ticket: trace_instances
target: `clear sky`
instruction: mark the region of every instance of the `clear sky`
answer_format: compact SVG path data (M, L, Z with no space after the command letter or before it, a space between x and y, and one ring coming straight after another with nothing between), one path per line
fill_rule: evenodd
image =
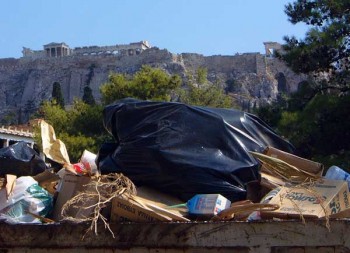
M71 48L83 46L101 46L119 44L124 44L146 40L153 46L168 50L173 53L183 53L188 52L206 55L232 55L236 53L258 52L264 53L263 42L270 41L283 42L283 35L294 35L298 38L302 38L308 28L303 25L292 25L284 11L284 6L291 0L127 0L0 0L0 58L13 57L17 58L22 56L22 47L28 47L34 50L43 50L43 45L52 42L66 42Z

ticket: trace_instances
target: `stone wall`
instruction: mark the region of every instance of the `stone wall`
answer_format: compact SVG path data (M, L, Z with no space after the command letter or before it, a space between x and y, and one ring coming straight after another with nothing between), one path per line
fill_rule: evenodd
M284 62L275 58L265 57L268 72L276 79L277 75L280 73L284 75L286 79L287 85L287 92L289 93L297 91L299 83L307 79L307 76L303 74L297 74L292 71Z

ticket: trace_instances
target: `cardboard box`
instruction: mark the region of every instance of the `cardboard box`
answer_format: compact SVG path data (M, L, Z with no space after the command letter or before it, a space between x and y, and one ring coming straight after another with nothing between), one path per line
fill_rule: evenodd
M131 198L129 198L125 195L123 196L114 198L112 201L111 216L110 220L113 222L131 221L140 222L146 222L167 221L171 221L172 218L162 214L156 212L144 205L139 202L135 201Z
M318 176L322 176L322 175L324 168L323 164L319 163L299 157L290 153L288 153L272 147L267 147L267 148L264 152L264 154L272 157L277 158L299 169Z
M183 216L187 214L187 208L179 207L181 208L173 208L169 209L166 207L184 203L176 197L158 191L152 188L146 187L137 187L137 196L133 195L129 199L125 194L122 199L115 199L112 201L111 220L112 222L131 221L145 222L146 221L191 221Z
M288 187L286 186L281 189L278 194L269 201L270 204L276 204L280 205L280 208L274 211L261 213L263 218L269 218L273 217L280 218L299 218L301 214L307 218L320 218L336 214L350 208L348 183L346 181L330 180L320 180L308 188L300 186L298 187L294 186Z
M55 204L53 212L53 218L56 222L62 219L61 212L63 205L68 201L79 193L87 189L87 184L91 181L91 177L72 175L74 174L66 173L63 177L61 182L59 192ZM82 218L89 216L91 213L92 209L79 208L72 208L68 213L71 217Z

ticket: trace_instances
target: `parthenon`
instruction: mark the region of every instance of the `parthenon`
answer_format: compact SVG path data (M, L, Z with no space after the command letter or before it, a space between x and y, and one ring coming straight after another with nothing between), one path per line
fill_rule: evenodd
M29 48L23 47L22 53L24 58L30 58L34 59L41 58L54 58L70 56L98 55L127 55L131 56L140 54L144 50L151 48L150 44L146 41L134 42L136 43L114 45L110 46L89 46L70 48L67 44L63 42L59 43L54 42L47 44L43 46L44 50L33 50Z
M44 51L46 52L46 56L49 57L57 57L68 56L70 55L72 50L71 50L67 44L63 43L49 43L51 44L44 45Z

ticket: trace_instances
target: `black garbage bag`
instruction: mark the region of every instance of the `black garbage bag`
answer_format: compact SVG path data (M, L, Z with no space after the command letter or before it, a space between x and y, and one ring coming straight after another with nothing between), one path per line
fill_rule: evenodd
M14 144L0 149L0 175L2 176L6 174L12 174L18 176L18 177L23 176L33 176L38 174L44 171L47 167L43 159L42 160L35 150L28 146L28 144L24 142L18 142Z
M281 138L271 129L255 116L237 110L219 109L191 106L179 103L142 101L133 99L125 99L104 108L104 126L115 137L116 143L107 143L102 146L98 154L97 161L101 173L106 174L113 172L122 173L127 176L137 185L146 185L157 189L163 192L175 195L185 201L197 194L210 193L218 193L233 201L241 200L246 198L246 183L259 180L260 176L258 169L260 164L251 156L248 151L262 152L268 145L287 151L293 150L292 145Z

